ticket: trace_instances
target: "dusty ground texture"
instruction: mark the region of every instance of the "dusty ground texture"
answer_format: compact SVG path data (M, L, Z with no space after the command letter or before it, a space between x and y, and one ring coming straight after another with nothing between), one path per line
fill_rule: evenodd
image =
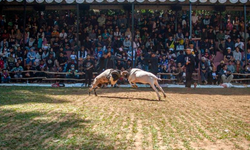
M167 97L161 101L156 100L156 95L151 89L147 88L134 89L128 88L116 89L112 88L102 89L98 91L99 96L95 97L94 95L88 96L86 89L74 88L48 88L0 87L0 149L92 149L132 149L139 150L143 149L148 150L159 149L163 150L170 149L202 149L213 150L222 149L226 150L237 149L245 150L250 149L250 89L198 89L189 91L185 89L163 89L167 92Z

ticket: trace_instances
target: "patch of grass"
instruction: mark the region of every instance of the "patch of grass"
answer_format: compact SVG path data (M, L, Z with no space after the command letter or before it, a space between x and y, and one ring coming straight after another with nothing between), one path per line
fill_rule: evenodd
M71 149L136 149L136 146L142 146L137 149L203 149L203 147L196 147L196 143L200 143L207 139L214 144L218 141L231 149L242 149L249 147L250 135L250 126L246 116L250 116L250 111L246 109L249 105L249 102L245 100L249 91L245 89L236 89L232 90L216 89L189 91L177 89L167 89L168 96L168 100L164 101L149 101L146 99L157 99L156 94L149 89L132 90L130 89L106 89L98 91L101 95L110 96L114 98L89 96L88 95L87 89L73 88L52 88L18 87L0 87L0 149ZM138 120L140 120L141 130L140 144L135 145L135 136L138 135ZM240 104L236 102L241 99ZM126 96L130 97L129 101Z

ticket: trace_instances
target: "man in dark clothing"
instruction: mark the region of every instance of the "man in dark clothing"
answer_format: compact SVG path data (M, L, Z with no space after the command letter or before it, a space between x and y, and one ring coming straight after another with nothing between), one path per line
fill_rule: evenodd
M88 87L90 87L93 75L94 62L90 59L90 55L87 55L87 59L83 62L85 73L85 88L88 84Z
M54 60L53 55L52 52L49 56L49 58L47 58L46 63L49 71L53 71L52 70L54 66L54 64L55 58Z
M192 49L188 48L186 50L185 62L186 70L186 80L185 87L190 88L191 88L192 80L192 74L195 69L195 59L191 52L191 50ZM194 83L194 87L196 88L196 83Z
M105 69L115 69L115 58L116 60L115 55L114 57L111 53L113 52L110 51L106 53L108 54L105 55Z
M116 65L116 69L121 70L124 68L123 63L122 65L121 60L118 60Z
M66 72L67 64L67 59L68 61L67 57L65 57L63 53L60 53L60 57L59 55L57 62L58 61L59 68L60 66L63 70L63 72Z
M154 53L152 53L151 64L151 72L156 75L157 75L158 71L158 59Z
M180 51L180 55L176 58L176 64L181 63L183 66L185 63L185 54L184 56L183 51Z

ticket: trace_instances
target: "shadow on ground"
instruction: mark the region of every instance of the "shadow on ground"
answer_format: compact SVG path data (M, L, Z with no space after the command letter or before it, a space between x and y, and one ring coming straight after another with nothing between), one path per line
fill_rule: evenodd
M45 103L52 104L58 103L60 104L67 103L67 101L48 97L47 95L53 94L52 92L48 93L41 88L0 88L0 149L37 149L35 150L44 149L115 149L110 143L113 141L108 140L106 135L93 133L88 127L92 121L84 118L82 114L64 111L59 107L64 107L64 105L58 107L61 109L58 111L51 109L44 108L52 105L39 105L38 109L31 106L27 107L27 103L37 103L41 104Z
M157 100L146 98L139 98L131 97L125 96L127 97L115 96L106 96L102 95L98 97L110 98L118 100L125 100L123 99L130 100L136 100L151 101L162 102L164 101L158 100Z

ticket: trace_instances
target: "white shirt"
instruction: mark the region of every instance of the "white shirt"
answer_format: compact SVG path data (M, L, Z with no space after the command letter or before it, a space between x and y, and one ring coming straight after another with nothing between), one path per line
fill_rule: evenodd
M61 38L66 38L67 37L67 33L60 33L59 36Z
M243 49L243 45L244 46L243 42L238 42L240 43L235 43L235 47L240 47L238 48Z

